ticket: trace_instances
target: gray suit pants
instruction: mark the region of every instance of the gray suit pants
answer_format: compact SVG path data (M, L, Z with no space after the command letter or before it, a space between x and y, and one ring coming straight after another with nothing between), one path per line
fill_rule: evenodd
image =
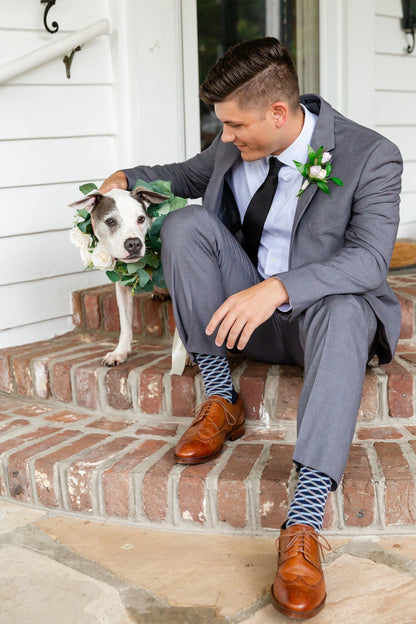
M329 475L336 485L341 480L347 461L361 399L366 366L377 328L377 317L363 297L348 294L325 297L290 322L278 311L255 331L242 354L251 359L276 364L298 364L304 367L304 383L298 407L297 424L297 439L293 459L298 465L305 465ZM227 356L226 346L216 347L215 336L206 336L205 329L212 315L229 296L262 281L261 277L240 245L218 218L203 207L190 205L167 216L162 229L162 257L165 279L172 298L174 314L179 334L188 352Z

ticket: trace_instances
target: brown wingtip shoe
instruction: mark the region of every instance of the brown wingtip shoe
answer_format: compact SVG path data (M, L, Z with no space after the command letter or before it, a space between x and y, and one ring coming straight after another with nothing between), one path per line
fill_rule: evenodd
M191 425L176 444L174 455L177 462L185 464L199 464L215 458L221 451L226 439L235 440L245 433L244 422L245 415L241 398L234 405L219 395L211 395L196 410L196 415Z
M281 529L278 545L278 568L276 577L271 589L272 604L279 611L285 615L293 618L302 619L311 618L321 611L324 606L326 598L325 582L321 564L321 556L323 548L330 549L328 542L311 527L303 524L295 524L286 529Z

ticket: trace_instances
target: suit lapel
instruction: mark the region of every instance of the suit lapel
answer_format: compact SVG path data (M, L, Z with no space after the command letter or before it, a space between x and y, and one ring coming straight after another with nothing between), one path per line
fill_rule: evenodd
M335 147L334 138L334 112L331 106L323 99L315 95L306 95L301 97L301 103L309 109L313 114L318 114L318 118L311 141L311 146L315 151L322 146L328 151L332 151ZM290 249L292 246L296 230L302 217L315 195L318 189L317 184L310 184L298 201L293 224Z

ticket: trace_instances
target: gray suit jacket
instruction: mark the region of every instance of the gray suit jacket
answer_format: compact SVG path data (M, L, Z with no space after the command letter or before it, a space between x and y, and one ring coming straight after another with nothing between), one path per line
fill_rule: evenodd
M396 146L376 132L352 122L333 109L325 100L315 95L304 95L300 101L319 117L310 145L315 150L322 146L332 154L333 175L341 179L345 186L339 187L330 182L330 196L319 190L316 184L311 184L298 201L291 239L288 271L277 275L288 291L292 308L286 315L292 319L323 297L336 294L351 294L362 295L372 307L378 319L377 343L374 348L382 363L388 362L395 350L400 331L401 316L400 307L386 280L399 222L399 196L401 188L402 158ZM219 135L207 149L185 162L153 167L143 166L125 170L131 189L139 178L149 181L157 179L171 180L173 194L189 198L204 197L204 205L216 214L238 238L240 226L239 217L224 179L225 175L240 156L239 150L231 143L223 144Z

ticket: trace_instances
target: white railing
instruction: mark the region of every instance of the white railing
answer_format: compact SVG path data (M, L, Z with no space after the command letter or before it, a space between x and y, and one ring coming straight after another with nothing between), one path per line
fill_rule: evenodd
M110 28L110 24L107 19L103 19L84 28L62 38L0 66L0 84L17 76L67 53L79 46L84 44L98 36L109 32Z

